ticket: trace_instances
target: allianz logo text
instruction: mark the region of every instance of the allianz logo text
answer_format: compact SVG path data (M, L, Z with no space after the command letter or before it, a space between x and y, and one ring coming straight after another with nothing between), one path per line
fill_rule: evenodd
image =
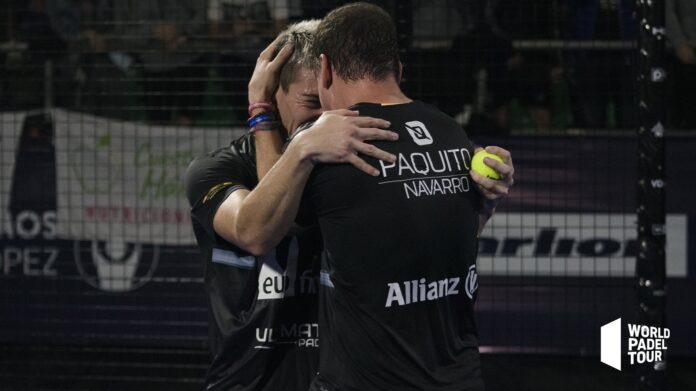
M400 282L392 282L387 284L388 290L385 306L387 308L394 306L402 306L414 303L437 300L446 297L460 294L461 281L461 277L453 277L428 282L425 278ZM465 290L468 297L472 299L478 287L477 277L475 265L471 265L468 274L465 279Z

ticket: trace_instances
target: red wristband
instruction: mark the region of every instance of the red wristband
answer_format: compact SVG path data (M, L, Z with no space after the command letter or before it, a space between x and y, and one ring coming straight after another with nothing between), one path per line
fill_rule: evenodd
M262 101L258 101L260 102L255 102L250 104L248 108L248 112L251 118L253 110L260 108L265 110L266 111L273 112L277 111L275 106L272 102Z

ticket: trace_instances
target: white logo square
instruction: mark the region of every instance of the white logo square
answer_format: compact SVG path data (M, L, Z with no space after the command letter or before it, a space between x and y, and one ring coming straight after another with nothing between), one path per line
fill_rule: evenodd
M412 138L415 143L420 146L429 145L433 143L433 138L423 123L419 121L410 121L405 124L406 129Z

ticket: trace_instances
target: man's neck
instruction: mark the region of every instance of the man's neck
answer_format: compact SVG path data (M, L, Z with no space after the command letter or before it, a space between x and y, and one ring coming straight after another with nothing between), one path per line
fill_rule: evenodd
M395 80L392 77L382 81L375 81L368 79L362 79L355 81L345 81L339 78L333 82L339 83L336 93L336 108L347 108L359 103L375 103L394 104L407 103L412 101L407 96L403 94Z

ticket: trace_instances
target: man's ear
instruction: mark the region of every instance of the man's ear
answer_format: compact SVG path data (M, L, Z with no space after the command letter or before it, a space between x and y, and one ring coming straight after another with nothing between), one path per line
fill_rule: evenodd
M332 67L327 56L321 53L320 58L320 80L319 78L320 86L318 87L325 89L329 89L332 84Z

